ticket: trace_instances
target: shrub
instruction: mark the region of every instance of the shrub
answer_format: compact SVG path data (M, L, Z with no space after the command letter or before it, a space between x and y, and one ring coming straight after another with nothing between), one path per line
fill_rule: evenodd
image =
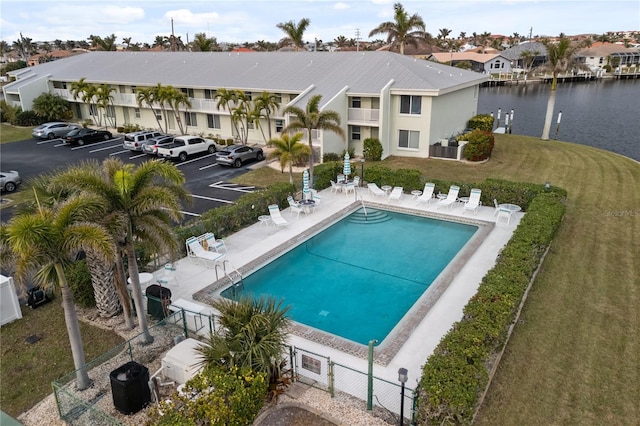
M493 133L486 131L477 129L463 136L468 142L464 150L464 155L467 160L472 161L481 161L490 157L495 143L495 139Z
M376 138L368 138L363 141L363 153L365 160L370 161L380 161L383 153L383 148L381 142Z
M339 154L338 153L328 152L323 155L323 163L332 162L336 162L341 160L341 158Z
M143 130L139 124L125 123L120 127L117 128L117 132L120 133L130 133L139 131Z
M4 100L0 100L0 122L6 122L10 124L15 125L17 115L23 110L18 106L13 106L9 104Z
M20 126L35 126L43 123L44 119L34 112L34 111L29 110L23 111L18 113L15 118L15 125Z
M42 121L63 121L71 119L73 117L73 113L70 102L62 98L58 95L47 92L42 94L34 99L32 108L34 112L44 119Z
M494 118L489 114L478 114L470 119L468 123L468 129L477 129L484 130L489 132L493 131Z
M340 159L343 160L345 156L345 153L349 152L348 153L350 158L354 158L355 156L355 149L353 148L348 148L347 150L343 150L340 156Z
M246 368L232 367L228 370L209 366L186 383L183 396L175 393L167 400L161 402L150 411L150 424L159 425L186 425L205 424L214 426L251 425L264 404L268 386L268 382L264 373L256 373Z

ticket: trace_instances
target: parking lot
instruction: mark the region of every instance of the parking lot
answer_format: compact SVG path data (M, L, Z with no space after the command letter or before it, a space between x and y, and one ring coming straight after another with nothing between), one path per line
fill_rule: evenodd
M43 173L53 172L84 160L94 159L100 162L109 157L116 157L127 163L138 164L156 158L140 152L134 152L123 148L123 138L116 135L113 139L80 146L65 145L61 139L43 140L33 139L0 145L2 170L18 170L24 183L30 178ZM253 192L257 188L231 184L229 180L247 171L246 169L263 166L265 162L250 162L237 169L216 165L214 153L191 158L183 162L175 162L176 166L184 173L186 180L186 187L192 194L192 205L184 206L183 211L185 221L198 216L207 210L223 205L232 203L246 193ZM1 209L2 221L6 221L11 215L10 207ZM11 198L11 194L3 194L3 197Z

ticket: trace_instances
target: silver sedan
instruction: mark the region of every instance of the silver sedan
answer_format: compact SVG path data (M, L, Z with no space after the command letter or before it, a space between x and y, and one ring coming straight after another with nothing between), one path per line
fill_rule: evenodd
M35 127L32 132L32 137L40 139L51 139L63 137L67 135L70 131L81 127L75 124L61 122L49 122Z

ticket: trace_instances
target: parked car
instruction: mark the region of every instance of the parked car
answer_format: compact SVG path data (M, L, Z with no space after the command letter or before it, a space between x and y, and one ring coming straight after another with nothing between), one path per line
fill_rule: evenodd
M174 136L170 135L162 135L149 139L145 140L142 145L142 151L147 154L157 156L158 147L167 145L172 144L174 140Z
M60 138L65 136L72 130L80 128L81 126L74 124L62 122L48 122L35 127L32 132L32 137L40 139L49 139Z
M66 143L81 146L86 143L111 139L112 135L109 131L103 130L99 130L88 128L81 128L70 131L63 139L64 139Z
M161 132L155 131L139 131L125 134L123 144L123 148L128 149L134 151L142 151L142 146L146 140L163 135Z
M214 140L204 138L197 136L184 135L175 137L173 143L158 147L157 152L158 157L175 160L184 161L190 156L207 153L214 154L217 150L217 146Z
M10 171L6 172L0 172L0 189L4 192L11 192L15 191L17 187L21 182L21 177L17 171Z
M263 148L244 145L231 145L226 147L222 150L216 153L216 163L223 165L232 166L239 168L243 163L251 160L262 161L264 158Z

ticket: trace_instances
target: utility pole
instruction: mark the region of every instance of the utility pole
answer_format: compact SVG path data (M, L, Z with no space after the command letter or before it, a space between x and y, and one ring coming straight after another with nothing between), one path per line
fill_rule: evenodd
M175 52L175 40L174 29L173 18L171 18L171 51L174 52Z
M357 52L359 52L359 46L360 34L360 30L357 28L355 32L356 38L356 44Z

